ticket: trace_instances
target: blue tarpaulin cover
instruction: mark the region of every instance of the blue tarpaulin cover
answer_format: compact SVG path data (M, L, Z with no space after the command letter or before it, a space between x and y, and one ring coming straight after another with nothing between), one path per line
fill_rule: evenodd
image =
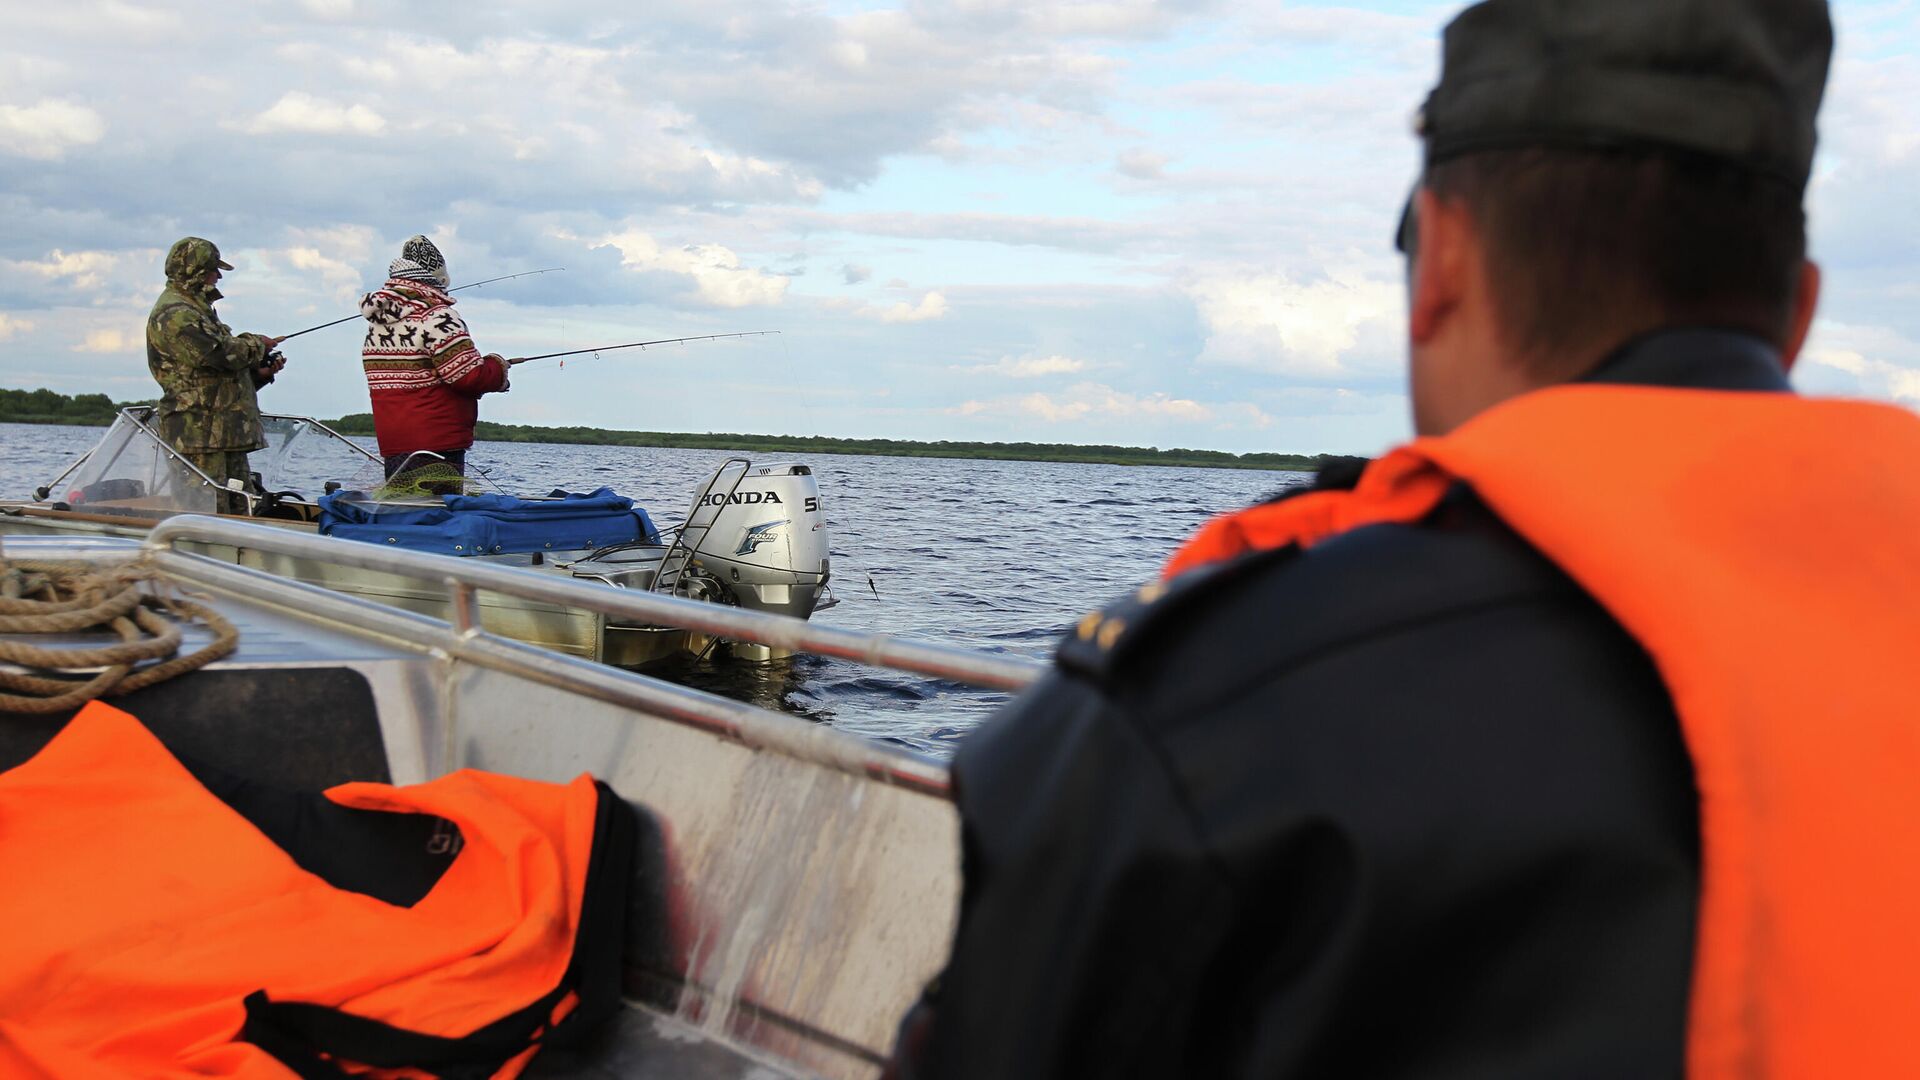
M320 498L319 532L326 535L429 552L462 556L588 549L634 541L659 542L659 534L644 509L605 487L588 494L556 492L551 499L530 500L500 495L442 496L443 506L400 506L372 501L362 492L339 492Z

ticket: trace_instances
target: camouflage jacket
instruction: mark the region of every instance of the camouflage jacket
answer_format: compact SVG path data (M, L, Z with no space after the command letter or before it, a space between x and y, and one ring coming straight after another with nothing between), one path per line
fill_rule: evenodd
M164 392L155 417L156 431L182 452L249 451L267 446L259 416L254 369L265 361L267 348L263 338L253 334L234 334L215 314L211 300L178 281L170 281L151 311L147 326L147 353L150 370Z

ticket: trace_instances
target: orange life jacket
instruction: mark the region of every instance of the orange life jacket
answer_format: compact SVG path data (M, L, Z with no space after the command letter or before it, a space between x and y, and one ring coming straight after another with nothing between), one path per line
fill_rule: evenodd
M586 776L562 786L466 770L415 787L353 782L325 793L342 807L437 816L458 826L461 845L431 890L409 908L335 887L309 872L201 784L132 716L97 702L86 707L33 759L0 775L0 1077L270 1077L349 1074L515 1076L544 1039L617 1007L619 904L607 907L626 877L624 803Z
M1703 884L1688 1028L1688 1071L1696 1077L1920 1076L1920 617L1920 418L1891 406L1763 393L1578 385L1531 393L1490 410L1447 437L1420 439L1373 463L1353 492L1316 492L1213 520L1170 561L1169 574L1250 550L1313 543L1369 523L1418 521L1460 479L1502 519L1598 600L1652 656L1675 703L1695 770L1701 809Z

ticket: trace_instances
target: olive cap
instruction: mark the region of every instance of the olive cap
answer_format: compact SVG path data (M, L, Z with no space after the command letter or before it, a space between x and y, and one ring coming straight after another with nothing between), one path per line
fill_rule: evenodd
M169 251L165 264L165 274L168 279L185 281L201 277L216 267L223 270L235 269L232 265L222 260L217 246L205 239L189 236L176 241Z
M1832 49L1832 29L1826 0L1486 0L1463 11L1445 30L1442 76L1415 120L1429 165L1476 152L1536 146L1671 150L1716 158L1805 187L1815 147L1815 118L1822 97Z

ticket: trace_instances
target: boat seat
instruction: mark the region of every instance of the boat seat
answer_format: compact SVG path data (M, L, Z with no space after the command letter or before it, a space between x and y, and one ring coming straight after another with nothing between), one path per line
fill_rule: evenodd
M299 790L320 790L346 781L391 781L373 692L363 675L347 667L208 669L106 701L137 716L174 755L267 784ZM0 770L12 768L38 753L76 711L46 716L9 714L0 719Z

